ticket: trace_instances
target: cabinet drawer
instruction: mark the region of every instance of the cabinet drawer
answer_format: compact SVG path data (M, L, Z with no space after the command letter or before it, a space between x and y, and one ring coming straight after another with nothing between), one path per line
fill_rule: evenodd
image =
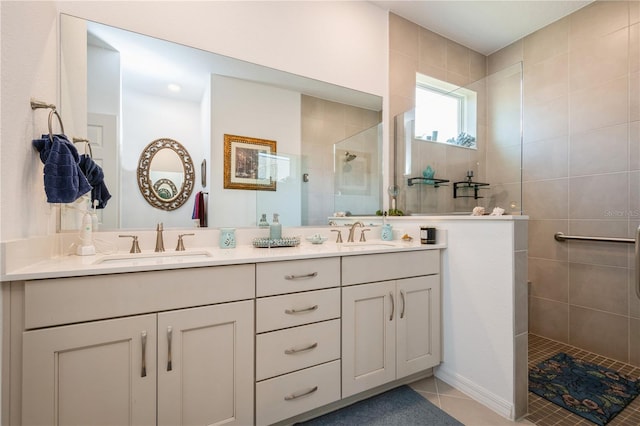
M313 367L300 371L260 382L256 384L256 424L261 425L271 424L333 402L340 399L340 361L336 360L332 362Z
M258 297L333 287L340 285L340 258L327 258L261 263L257 264L257 271L256 292Z
M297 326L331 319L340 317L340 288L321 290L257 299L257 333Z
M438 274L440 267L440 250L419 250L415 251L351 256L345 256L342 260L342 285L348 285L389 280L425 275Z
M340 319L262 334L256 337L256 380L262 380L340 358Z
M129 273L27 281L25 285L25 329L72 323L203 305L250 299L255 297L255 268L253 264Z

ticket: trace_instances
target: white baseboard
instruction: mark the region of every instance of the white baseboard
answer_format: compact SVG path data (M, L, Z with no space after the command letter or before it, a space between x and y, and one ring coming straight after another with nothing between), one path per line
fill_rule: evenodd
M448 370L445 364L442 364L435 368L435 376L460 391L466 394L475 400L494 411L498 414L510 420L514 420L514 404L492 393L466 378L461 376L454 372Z

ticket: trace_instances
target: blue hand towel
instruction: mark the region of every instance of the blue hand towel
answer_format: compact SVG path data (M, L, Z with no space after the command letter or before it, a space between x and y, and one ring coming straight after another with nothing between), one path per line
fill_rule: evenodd
M52 140L49 134L44 134L41 139L36 139L32 141L33 146L40 152L40 158L44 165L44 183L45 191L48 203L69 203L74 201L84 194L91 190L91 186L78 166L79 156L77 150L73 144L69 141L65 135L54 135Z
M104 182L104 173L101 167L96 163L93 160L90 156L82 154L80 157L79 165L80 169L84 174L92 188L91 191L91 206L96 199L98 203L96 206L97 209L104 209L111 196Z

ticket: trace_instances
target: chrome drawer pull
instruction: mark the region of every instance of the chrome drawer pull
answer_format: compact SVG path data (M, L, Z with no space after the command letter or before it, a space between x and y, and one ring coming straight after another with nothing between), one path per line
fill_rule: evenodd
M172 371L172 326L168 326L167 329L168 350L168 354L167 352L168 358L166 371Z
M391 302L391 312L390 316L389 321L392 321L394 316L395 310L395 306L394 297L392 292L389 293L389 294Z
M315 277L319 274L316 272L312 272L314 273L311 273L303 275L285 275L284 279L285 278L287 280L293 280L311 278Z
M147 332L142 330L141 335L142 352L141 367L141 377L146 377L147 373L146 372L146 350L147 336Z
M293 400L310 394L315 392L318 390L318 386L314 386L314 387L308 390L301 393L294 393L284 397L284 400L287 401Z
M287 349L283 352L288 355L295 354L301 352L310 350L315 349L318 345L318 343L316 342L306 347L298 349Z
M285 314L292 315L301 313L305 313L314 311L318 309L318 305L314 305L312 306L307 308L299 309L288 309L284 310Z

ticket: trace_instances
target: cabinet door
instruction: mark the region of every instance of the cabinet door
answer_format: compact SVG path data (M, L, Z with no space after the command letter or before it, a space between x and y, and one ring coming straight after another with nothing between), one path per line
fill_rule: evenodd
M351 286L343 288L342 311L342 382L343 398L391 381L395 378L395 322L396 313L394 308L395 298L395 281Z
M400 280L397 281L397 292L398 296L397 305L397 378L401 378L434 366L440 362L440 286L439 275L432 275Z
M23 332L23 371L22 420L24 425L156 425L156 315L145 315L133 317Z
M158 425L197 425L230 424L247 425L253 423L254 337L254 301L243 301L183 310L158 314Z

